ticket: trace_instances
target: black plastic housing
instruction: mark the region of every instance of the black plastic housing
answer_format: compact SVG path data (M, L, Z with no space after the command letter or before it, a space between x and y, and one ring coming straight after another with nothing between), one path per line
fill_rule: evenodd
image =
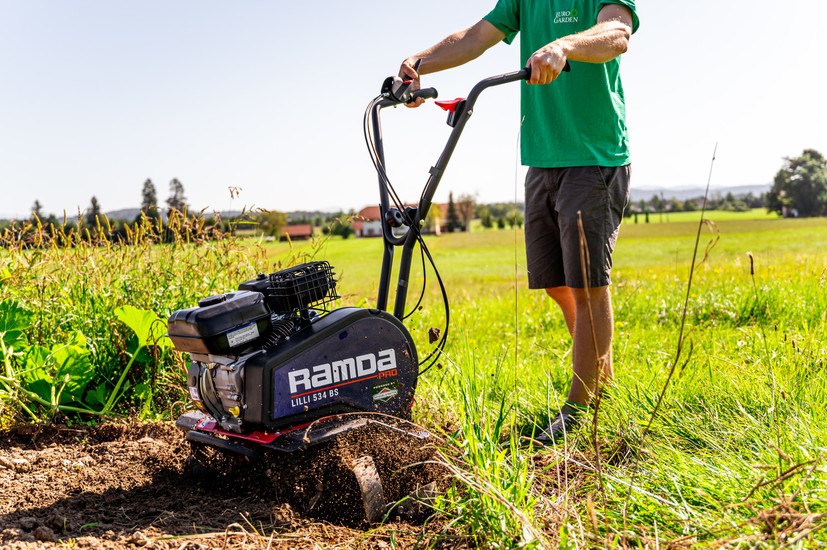
M247 360L245 367L245 404L244 421L247 428L271 431L310 422L324 416L344 413L373 412L400 417L406 417L412 403L418 375L418 362L414 344L407 330L397 318L380 310L348 307L336 309L307 326L273 349L263 351ZM308 386L292 387L289 374L304 371L319 378L326 367L351 360L368 374L339 380L313 388ZM368 372L371 363L376 364L389 354L388 350L393 350L394 367Z
M168 320L168 334L178 352L220 355L235 355L242 350L258 343L270 326L270 312L261 293L242 290L201 300L199 307L180 310L173 313Z

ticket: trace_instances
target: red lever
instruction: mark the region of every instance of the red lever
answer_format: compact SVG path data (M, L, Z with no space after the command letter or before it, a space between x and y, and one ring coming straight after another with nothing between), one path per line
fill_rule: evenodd
M461 102L465 101L465 98L459 98L449 101L435 101L434 103L444 110L448 111L453 114L458 106Z

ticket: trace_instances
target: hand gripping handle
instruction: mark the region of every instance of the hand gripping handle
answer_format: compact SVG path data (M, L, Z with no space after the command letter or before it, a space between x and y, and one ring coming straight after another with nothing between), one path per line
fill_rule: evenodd
M527 66L518 73L522 79L526 80L530 80L531 76L531 67ZM567 60L562 71L563 72L570 72L571 68L570 64Z

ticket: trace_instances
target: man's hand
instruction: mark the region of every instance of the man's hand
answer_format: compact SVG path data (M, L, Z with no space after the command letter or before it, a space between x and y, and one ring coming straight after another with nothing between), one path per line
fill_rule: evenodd
M398 76L404 80L411 80L412 82L410 89L411 93L420 89L420 76L413 67L415 60L411 58L407 58L401 65ZM422 105L425 101L423 98L416 98L413 102L407 103L405 105L412 108Z
M403 61L399 73L399 77L405 80L412 80L411 92L420 89L420 74L429 74L458 66L476 58L489 48L503 39L506 35L486 20L482 20L469 28L446 37L443 41L424 51ZM417 107L426 101L418 97L416 101L406 105L410 107ZM418 71L414 69L414 63L418 60L422 61Z
M562 46L556 41L554 41L536 51L529 59L526 66L531 68L531 76L529 83L535 85L541 85L550 83L558 77L563 70L567 61L567 57Z

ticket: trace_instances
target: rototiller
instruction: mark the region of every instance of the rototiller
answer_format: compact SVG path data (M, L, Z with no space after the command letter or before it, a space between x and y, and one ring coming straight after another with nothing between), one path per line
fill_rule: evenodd
M530 68L508 74L488 78L475 85L468 98L436 103L448 112L448 124L453 128L446 145L430 174L417 207L405 207L395 192L385 171L379 114L383 108L438 96L434 88L411 91L411 82L390 76L384 81L380 95L369 103L364 120L365 139L378 175L384 250L376 308L342 307L328 311L327 306L338 298L333 268L325 260L303 264L244 282L235 291L202 299L195 308L176 311L168 320L168 333L178 351L189 353L192 361L187 377L189 394L198 411L184 414L176 421L190 442L248 458L265 451L291 452L328 441L342 434L371 426L393 431L404 437L427 439L430 434L408 428L409 424L392 420L408 418L419 375L436 362L446 341L449 315L446 292L420 231L441 178L480 93L488 87L530 78ZM412 337L403 323L412 257L417 243L432 265L444 297L446 325L431 354L420 360ZM351 464L360 488L367 518L374 523L387 511L381 482L370 457L362 457ZM396 246L402 246L393 314L386 312L394 253Z

